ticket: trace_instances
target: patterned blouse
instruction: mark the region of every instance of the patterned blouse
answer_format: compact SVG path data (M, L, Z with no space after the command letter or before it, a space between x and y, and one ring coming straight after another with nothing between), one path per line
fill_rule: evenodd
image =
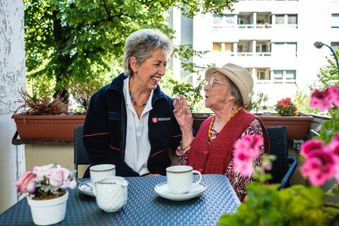
M241 201L245 198L246 194L246 185L251 182L253 181L253 179L248 177L241 176L239 173L235 173L233 170L233 161L230 161L225 173L233 187L237 195ZM263 131L260 123L256 118L245 131L241 134L241 138L246 135L252 135L256 134L262 136L263 136ZM178 154L178 159L179 165L186 165L188 161L188 157L189 149L185 154L181 154L187 150L182 150L179 145L178 149L176 151L177 156ZM260 149L260 153L259 157L255 160L255 165L257 166L261 164L261 158L264 152L265 152L265 148L263 144ZM215 138L218 134L217 132L212 130L212 141L210 142L213 142L213 135ZM232 156L234 152L234 148L232 151Z

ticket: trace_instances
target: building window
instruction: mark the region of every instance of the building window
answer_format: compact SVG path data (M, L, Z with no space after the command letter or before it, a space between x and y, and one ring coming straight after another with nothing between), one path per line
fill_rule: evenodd
M295 24L296 26L297 22L297 15L288 15L288 24Z
M222 43L218 42L214 42L213 45L213 51L220 52L221 52L222 48Z
M271 52L271 44L269 40L265 41L263 40L262 42L261 40L259 41L260 40L256 41L256 52L259 53L266 53Z
M225 50L228 54L229 53L233 52L233 43L225 43Z
M339 13L332 13L332 17L331 28L339 28Z
M276 15L276 24L284 24L284 15Z
M225 26L234 25L236 24L235 17L234 15L228 14L230 15L221 16L223 17L218 16L214 16L213 19L213 26L216 27L220 27Z
M292 57L297 56L297 43L295 42L276 42L272 44L272 54L277 55L290 56Z
M222 17L216 16L214 16L213 19L213 25L218 26L222 26Z
M252 43L253 45L252 41L246 40L239 40L238 45L238 49L236 50L240 53L246 53L251 52L253 51L253 47Z
M231 25L235 24L235 19L234 15L226 15L225 14L224 19L226 25Z
M238 16L238 22L237 22L239 25L244 24L253 24L253 13L247 12L240 12Z
M283 70L274 70L273 73L273 77L274 83L282 83L283 77Z
M263 68L258 68L257 67L256 72L257 79L262 81L263 80L270 80L270 75L268 67L267 69Z
M296 80L296 70L274 70L272 71L273 79L273 83L278 84L284 84L282 83L289 84L295 84Z
M295 83L296 77L296 71L294 70L286 70L285 73L285 82L288 83Z

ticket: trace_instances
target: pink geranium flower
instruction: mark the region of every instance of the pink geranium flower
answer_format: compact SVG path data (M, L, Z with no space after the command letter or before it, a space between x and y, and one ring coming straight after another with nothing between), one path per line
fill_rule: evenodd
M335 163L335 177L337 182L339 182L339 134L336 134L332 139L330 143L327 146L328 151L330 152L334 159Z
M311 94L310 107L317 108L321 111L324 111L330 109L332 103L332 99L329 98L330 95L328 89L324 90L326 91L322 91L316 90Z
M260 153L259 147L260 148L263 144L263 137L258 135L246 135L243 137L235 143L234 147L236 150L245 151L253 158L258 157Z
M254 169L253 166L253 160L259 156L260 152L260 148L263 144L263 139L261 136L257 135L246 135L243 137L234 144L234 148L233 167L234 171L241 174L241 175L246 177L250 177Z
M234 156L233 163L233 168L235 172L237 172L246 177L250 177L253 171L253 166L252 162L253 158L249 153L249 152L244 149L238 149L240 150L236 151Z
M320 140L309 140L305 142L301 147L300 153L306 157L309 157L312 153L312 152L320 150L324 149L323 148L323 142Z
M337 86L331 86L327 88L328 95L330 102L334 105L339 106L339 87Z
M324 149L320 149L315 151L314 152L313 150L311 154L307 156L307 158L302 166L301 165L300 171L303 176L308 178L311 183L318 186L323 185L326 181L334 176L335 170L335 161L332 155Z

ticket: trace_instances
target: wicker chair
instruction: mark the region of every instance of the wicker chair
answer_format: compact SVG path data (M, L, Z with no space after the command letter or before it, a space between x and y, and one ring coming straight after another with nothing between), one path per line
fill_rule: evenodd
M78 165L88 165L90 164L90 160L86 150L84 146L82 137L83 133L83 125L81 125L74 129L74 166L76 178L78 178Z
M273 163L272 169L270 172L272 176L270 183L280 183L279 188L283 188L289 186L289 180L296 168L298 164L298 160L296 158L288 156L287 128L284 126L276 126L272 127L268 127L267 130L270 142L270 154L275 155L277 159Z

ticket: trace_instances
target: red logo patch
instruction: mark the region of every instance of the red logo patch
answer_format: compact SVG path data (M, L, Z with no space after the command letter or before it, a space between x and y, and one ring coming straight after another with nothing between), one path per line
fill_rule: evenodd
M158 121L158 118L152 118L152 122L155 123L159 122Z

